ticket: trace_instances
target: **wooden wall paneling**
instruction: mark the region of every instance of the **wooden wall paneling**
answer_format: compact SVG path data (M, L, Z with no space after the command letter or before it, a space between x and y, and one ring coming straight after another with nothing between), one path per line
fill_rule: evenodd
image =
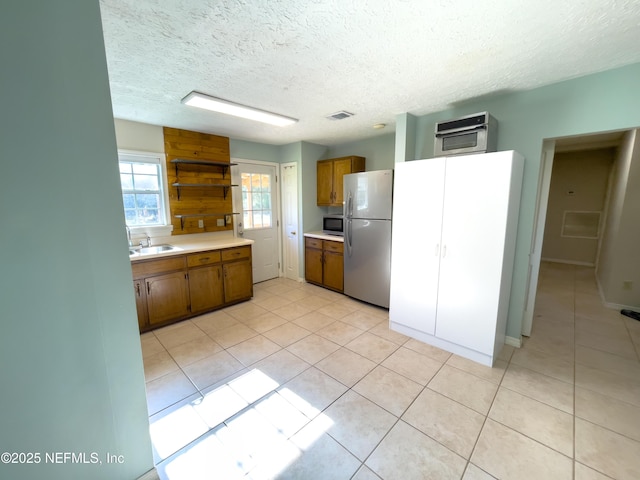
M181 164L171 163L175 159L182 159L230 163L229 138L216 135L164 127L164 136L169 194L169 206L174 235L192 233L232 230L233 223L217 226L217 220L232 212L232 195L231 188L213 187L179 187L172 185L178 182L182 184L231 185L230 168L213 165ZM191 216L180 219L175 215L198 215L202 216ZM199 227L199 221L203 221L203 227ZM217 218L210 214L221 214Z

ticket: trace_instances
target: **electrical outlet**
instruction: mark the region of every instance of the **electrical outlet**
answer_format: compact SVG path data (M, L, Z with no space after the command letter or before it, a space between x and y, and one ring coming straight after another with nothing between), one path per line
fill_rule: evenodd
M225 218L225 224L230 224L232 222L232 218L231 215L226 215Z
M222 227L226 226L225 225L224 219L220 218L222 219L217 219L217 226Z
M200 228L204 228L204 220L200 219L199 221L198 219L198 227Z

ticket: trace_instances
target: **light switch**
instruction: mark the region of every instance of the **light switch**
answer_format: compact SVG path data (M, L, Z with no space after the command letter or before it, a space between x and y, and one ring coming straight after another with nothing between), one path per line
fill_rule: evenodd
M199 221L198 219L198 227L200 228L204 228L204 220L200 219Z

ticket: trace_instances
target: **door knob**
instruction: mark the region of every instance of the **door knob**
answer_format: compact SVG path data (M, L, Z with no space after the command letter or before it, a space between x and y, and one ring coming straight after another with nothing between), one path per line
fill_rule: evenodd
M292 230L291 235L296 235L296 233L297 232L293 231Z

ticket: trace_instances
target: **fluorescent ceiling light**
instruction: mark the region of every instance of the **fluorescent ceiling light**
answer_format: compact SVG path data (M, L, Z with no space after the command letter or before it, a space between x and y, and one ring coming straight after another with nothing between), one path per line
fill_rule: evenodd
M196 92L192 92L182 99L183 104L235 116L279 126L287 126L295 123L299 120L246 106L245 106Z

